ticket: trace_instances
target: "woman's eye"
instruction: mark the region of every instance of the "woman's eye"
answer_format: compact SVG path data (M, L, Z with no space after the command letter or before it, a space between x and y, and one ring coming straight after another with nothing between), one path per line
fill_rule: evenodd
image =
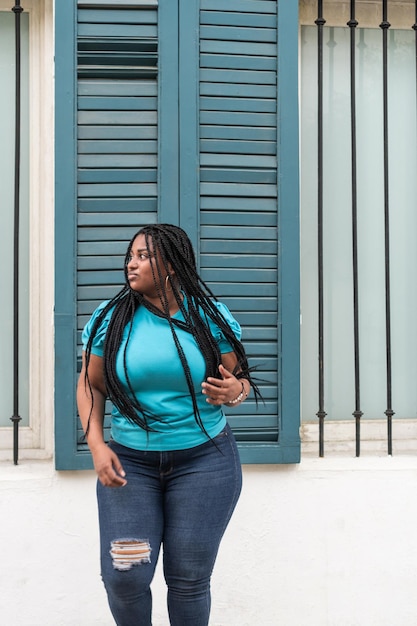
M139 254L135 255L132 254L127 257L127 264L134 260L134 259L142 261L148 260L150 259L150 255L147 253L137 253Z

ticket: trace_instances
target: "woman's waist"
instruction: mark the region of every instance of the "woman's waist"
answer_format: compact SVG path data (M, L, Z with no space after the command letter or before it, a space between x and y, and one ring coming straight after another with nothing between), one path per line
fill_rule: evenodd
M220 406L215 413L211 412L209 417L200 414L203 428L199 424L194 415L180 418L174 416L170 419L148 420L149 430L143 428L118 414L113 414L111 422L111 438L120 444L138 450L149 450L156 451L184 449L195 447L218 435L226 423L226 419Z

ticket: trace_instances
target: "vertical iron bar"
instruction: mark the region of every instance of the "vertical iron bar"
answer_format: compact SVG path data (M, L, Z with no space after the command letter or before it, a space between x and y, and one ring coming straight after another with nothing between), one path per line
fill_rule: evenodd
M416 79L416 111L417 109L417 0L415 0L415 21L412 27L415 33L415 59L416 71L415 75Z
M318 26L317 35L318 79L318 363L319 369L318 373L319 409L316 415L319 420L319 456L324 457L324 419L326 415L324 408L324 327L323 304L323 27L326 21L323 17L323 4L322 0L318 0L318 16L314 23Z
M354 369L355 391L355 411L352 413L355 418L355 424L356 456L360 457L360 420L363 414L360 408L360 373L359 330L359 308L358 285L358 246L357 223L357 153L356 130L356 28L358 25L355 15L355 0L351 0L350 5L350 19L347 23L350 29L350 93L351 115L351 176L352 198L352 251L353 273L353 303L354 325Z
M392 373L391 350L391 318L390 295L390 251L389 247L390 243L389 226L389 160L388 149L389 145L388 128L388 30L391 24L388 22L387 7L387 0L382 0L382 21L380 25L382 32L383 76L383 123L384 145L384 211L385 237L385 302L386 324L386 361L387 395L387 408L385 412L387 419L387 430L388 454L392 456L392 417L395 413L392 409Z
M15 161L14 184L14 250L13 254L14 264L13 289L13 416L10 418L13 424L13 461L16 466L18 463L18 446L19 424L21 418L19 415L19 234L20 212L20 162L21 114L21 23L20 16L23 10L18 0L12 10L15 15Z

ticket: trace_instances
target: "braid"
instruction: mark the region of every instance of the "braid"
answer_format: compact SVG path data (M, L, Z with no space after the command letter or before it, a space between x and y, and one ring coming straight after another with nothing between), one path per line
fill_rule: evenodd
M104 378L107 391L110 399L122 415L148 432L156 429L149 425L149 420L158 421L158 416L152 415L143 408L136 397L129 378L126 363L126 352L130 337L134 314L139 306L144 305L155 314L167 319L182 366L192 401L196 422L207 436L199 411L190 368L177 335L176 326L192 334L203 356L206 367L206 376L220 377L218 368L221 362L221 354L217 343L210 330L208 320L212 320L220 329L236 354L237 364L233 373L238 378L248 379L254 391L256 402L261 397L258 387L252 377L243 345L235 336L229 325L216 306L216 298L197 272L195 256L191 243L186 233L179 227L168 224L152 224L144 227L135 234L129 243L125 259L125 276L126 284L120 292L104 306L94 323L86 348L86 380L91 392L91 387L88 378L88 365L94 338L106 315L112 310L104 345ZM150 241L154 250L160 252L161 263L154 254L155 262L151 264L154 281L158 288L161 309L154 306L141 295L130 288L127 276L127 266L133 243L138 235L145 235L147 252L151 255ZM160 287L168 273L169 263L173 267L180 286L171 280L173 294L185 321L170 317L167 293ZM116 360L126 326L128 331L123 354L123 366L128 392L116 373ZM185 294L187 307L184 303L181 291Z

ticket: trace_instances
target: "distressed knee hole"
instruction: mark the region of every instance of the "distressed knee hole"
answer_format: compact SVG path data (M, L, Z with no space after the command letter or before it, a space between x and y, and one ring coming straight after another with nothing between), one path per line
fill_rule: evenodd
M135 565L146 563L150 563L150 558L151 548L148 540L127 539L113 540L111 543L110 556L111 554L114 569L125 571L130 570Z

